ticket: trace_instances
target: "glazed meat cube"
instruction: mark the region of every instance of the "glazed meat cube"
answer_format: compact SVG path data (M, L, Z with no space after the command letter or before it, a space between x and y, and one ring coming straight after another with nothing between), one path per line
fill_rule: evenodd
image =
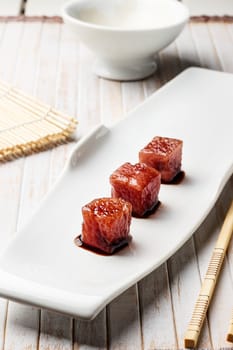
M139 161L148 165L158 170L161 174L161 180L166 183L171 182L175 176L179 173L181 169L182 151L182 147L183 143L181 140L170 138L157 136L153 138L151 142L139 152Z
M160 173L156 170L144 164L136 163L138 164L133 165L127 162L117 169L113 173L110 177L110 182L112 186L112 196L116 198L122 198L131 203L132 205L132 214L137 217L141 217L154 208L158 201L158 195L160 187L161 177Z
M83 222L82 227L82 234L81 239L84 244L108 254L112 254L115 250L129 242L131 238L129 235L132 208L131 204L122 199L110 198L100 198L94 200L82 207Z

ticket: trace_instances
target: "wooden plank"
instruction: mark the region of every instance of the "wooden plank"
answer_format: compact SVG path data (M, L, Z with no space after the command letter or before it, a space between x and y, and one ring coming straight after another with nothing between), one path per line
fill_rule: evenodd
M72 34L66 26L62 26L61 29L60 50L58 62L58 66L56 88L55 104L56 108L73 117L77 117L77 109L78 89L78 80L79 58L79 46L77 42L72 39ZM51 187L63 168L66 160L74 145L73 142L60 147L54 148L51 155L50 176L49 182Z
M1 1L0 4L0 16L7 16L12 15L10 16L15 16L19 15L22 7L22 0L8 0L6 1Z
M29 93L32 93L35 83L36 73L36 69L38 62L39 45L41 30L41 23L33 23L29 26L22 23L16 22L8 25L12 30L14 38L12 41L16 48L19 44L19 52L16 56L18 59L15 68L16 79L15 80L16 85ZM27 348L36 349L38 336L39 316L38 310L31 307L27 307L17 303L9 302L7 320L5 342L5 349L18 349ZM22 182L21 193L21 199L19 209L17 224L17 230L25 219L31 214L30 210L34 208L37 198L33 198L33 190L28 182L30 192L28 201L29 202L27 206L27 198L23 205L25 187L23 181L25 184L25 170ZM23 167L25 162L24 158L17 161ZM30 50L31 55L27 55Z
M39 344L39 350L45 350L49 349L52 350L72 350L72 318L56 314L57 313L42 310L41 317L41 324Z
M4 299L0 299L0 346L2 350L4 348L5 338L5 329L7 314L8 302Z
M196 46L194 42L191 30L191 26L192 25L188 24L183 31L176 41L176 45L178 50L178 53L182 69L185 69L194 66L200 66L200 59L198 55Z
M233 24L228 24L227 23L226 28L228 31L230 35L232 43L233 45Z
M226 0L204 0L206 1L198 0L182 0L183 3L189 8L190 14L194 16L201 15L233 15L233 5L232 1Z
M169 47L165 49L160 53L159 54L159 70L162 83L163 84L164 84L175 77L178 74L182 71L182 68L181 63L179 59L179 55L178 52L177 47L174 43L169 46Z
M140 313L142 325L143 343L143 349L173 349L177 348L176 330L174 326L173 312L171 300L171 295L169 285L167 267L166 263L162 265L155 271L145 278L139 283Z
M125 349L130 350L141 349L142 347L141 331L138 300L137 287L133 286L113 301L110 304L107 308L108 326L108 337L109 349Z
M23 35L24 27L23 23L1 23L1 27L3 28L3 36L1 40L2 52L2 57L4 64L0 68L0 78L12 84L15 82L15 75L17 64L16 66L17 60L17 54L21 43L21 39Z
M35 308L22 306L21 304L10 302L8 308L7 323L6 328L5 345L4 349L9 350L16 349L14 350L27 349L37 350L37 344L39 321L38 312Z
M123 109L125 113L128 113L140 103L145 99L144 89L143 86L142 82L125 82L123 83L122 84L122 97Z
M194 44L196 48L199 59L202 67L209 68L209 69L220 70L221 68L219 58L214 47L213 43L210 39L209 30L207 25L203 23L191 23L190 27Z
M78 134L81 136L83 135L93 127L101 122L101 115L100 108L101 110L100 97L100 80L92 71L92 67L94 59L93 54L84 46L80 44L80 54L78 74L78 103L77 110L79 123L79 130Z
M44 15L49 16L60 15L61 13L61 6L68 0L58 0L54 1L50 0L51 1L45 0L27 0L25 12L26 15L38 15L36 16Z
M143 81L143 85L144 93L146 97L150 96L152 94L163 85L163 83L161 77L161 73L159 67L159 58L157 58L157 62L158 66L156 71L152 76L148 78Z
M0 224L0 231L1 249L3 249L9 238L15 230L16 226L18 210L18 202L20 190L22 171L22 163L19 159L18 161L5 164L0 166L0 210L2 214ZM18 54L18 45L15 45L14 38L19 39L21 35L22 26L18 26L18 33L15 35L15 31L10 29L5 23L0 23L0 76L4 79L14 83L15 79L15 74L14 76L16 62ZM3 349L5 342L5 330L7 315L8 302L4 299L0 299L0 348ZM9 37L10 42L7 41Z
M233 58L233 41L230 30L231 26L223 23L218 23L210 22L208 25L210 35L210 39L212 39L213 45L216 52L219 58L220 64L222 69L226 72L232 73L233 71L232 56Z
M101 114L101 122L106 125L108 125L117 121L123 118L123 108L122 101L121 84L118 82L102 79L100 79L100 92Z
M73 350L107 350L108 348L106 322L106 310L103 310L95 319L91 321L87 321L75 320L74 325L74 339Z

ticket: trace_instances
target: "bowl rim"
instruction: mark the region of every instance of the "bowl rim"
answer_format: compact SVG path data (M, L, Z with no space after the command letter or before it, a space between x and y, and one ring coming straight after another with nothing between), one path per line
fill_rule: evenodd
M175 0L163 0L164 2L171 3L176 3L176 5L184 10L184 15L183 19L178 21L174 23L156 26L156 27L134 28L127 28L115 26L100 25L78 19L78 18L74 17L68 13L68 9L73 5L74 5L80 1L81 0L71 0L67 2L61 7L61 14L64 21L64 22L67 20L77 25L77 24L81 26L89 29L93 29L97 30L115 32L147 32L165 29L171 29L177 26L184 24L189 20L190 14L188 9L186 5L179 1Z

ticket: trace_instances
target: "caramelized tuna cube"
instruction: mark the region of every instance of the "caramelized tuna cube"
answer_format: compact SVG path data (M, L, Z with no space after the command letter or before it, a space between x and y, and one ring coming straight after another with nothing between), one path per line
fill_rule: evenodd
M161 174L161 180L166 183L171 182L176 175L181 171L182 151L182 147L183 143L181 140L170 138L157 136L153 138L151 142L139 152L139 161L148 165L158 170Z
M137 217L141 217L154 208L158 201L158 195L160 187L161 178L160 173L156 170L144 164L136 163L138 164L133 165L127 162L114 171L110 178L110 182L112 186L112 196L115 198L122 198L131 203L132 205L132 214Z
M112 254L115 250L129 242L131 238L129 235L132 208L131 204L122 199L112 198L100 198L94 200L82 207L83 222L82 227L82 234L81 239L84 244L88 246L108 254Z

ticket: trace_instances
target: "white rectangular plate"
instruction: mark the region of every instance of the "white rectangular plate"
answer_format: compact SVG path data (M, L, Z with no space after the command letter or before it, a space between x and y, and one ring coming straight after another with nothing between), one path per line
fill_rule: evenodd
M1 296L88 319L93 317L111 300L137 281L157 267L168 258L189 238L206 216L212 207L233 170L233 119L232 112L233 90L233 75L196 68L192 68L185 71L162 88L136 109L124 120L109 129L103 126L99 127L78 143L58 181L31 220L11 241L0 257L0 292ZM138 151L156 135L178 138L184 140L183 166L186 176L179 185L162 185L159 197L162 204L156 213L145 219L133 219L131 229L133 240L130 245L112 256L101 256L75 246L73 240L81 231L82 218L81 207L92 199L110 195L109 175L126 160L134 164L138 159Z

